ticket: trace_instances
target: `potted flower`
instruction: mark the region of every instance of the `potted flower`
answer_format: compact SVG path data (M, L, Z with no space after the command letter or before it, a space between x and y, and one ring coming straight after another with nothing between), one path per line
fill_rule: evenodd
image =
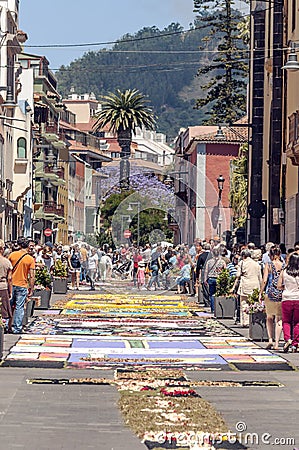
M52 284L52 280L47 268L43 266L36 269L35 278L35 288L33 294L34 297L40 297L41 299L40 304L35 309L46 309L50 307L51 290Z
M235 314L236 306L235 296L231 292L235 281L235 277L230 275L229 270L225 268L226 269L222 269L217 278L216 285L216 289L214 310L214 314L216 318L233 318Z
M66 264L62 262L62 261L58 259L55 263L52 269L53 283L53 293L58 294L65 294L67 291L67 282L68 272Z
M262 298L262 302L259 301L259 297L260 293L259 289L256 288L248 298L247 302L248 306L245 308L245 312L249 314L249 336L252 340L257 341L261 341L268 340L268 336L266 326L266 317L265 308L263 300L264 296L264 292Z

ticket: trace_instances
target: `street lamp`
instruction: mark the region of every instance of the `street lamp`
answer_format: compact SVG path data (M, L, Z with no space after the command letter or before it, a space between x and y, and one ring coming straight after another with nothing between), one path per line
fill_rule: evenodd
M219 201L221 200L223 188L224 188L224 184L225 180L223 176L221 175L219 175L218 179L217 177L218 189L218 195Z
M124 228L124 220L126 220L129 225L131 221L131 216L129 215L121 215L121 239L123 238Z
M128 211L133 211L132 205L136 205L137 207L137 247L139 247L140 237L140 206L141 206L140 202L130 202L128 207L127 210Z
M299 65L296 52L296 44L295 42L291 42L290 45L290 52L288 56L288 59L286 63L282 68L283 69L293 72L298 71L299 69Z

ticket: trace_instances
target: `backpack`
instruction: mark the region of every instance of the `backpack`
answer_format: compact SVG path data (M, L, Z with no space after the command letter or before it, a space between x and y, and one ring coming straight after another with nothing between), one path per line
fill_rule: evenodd
M268 294L269 300L273 301L274 302L280 302L282 299L282 290L278 289L277 286L280 274L280 273L284 268L285 264L283 264L281 271L277 271L272 261L271 264L271 270L272 280L270 276L270 281L268 289Z
M74 252L71 257L71 264L73 268L77 269L81 267L80 258L78 253L76 252Z

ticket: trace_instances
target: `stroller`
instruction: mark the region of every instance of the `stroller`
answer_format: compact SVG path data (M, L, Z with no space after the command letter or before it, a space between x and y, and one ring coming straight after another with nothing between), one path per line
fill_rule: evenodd
M132 268L132 261L127 261L116 264L112 268L112 274L117 277L119 277L123 280L128 278L131 274Z

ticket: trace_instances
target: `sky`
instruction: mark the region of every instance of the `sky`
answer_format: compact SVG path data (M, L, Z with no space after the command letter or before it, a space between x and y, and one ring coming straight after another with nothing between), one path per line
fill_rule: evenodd
M33 45L70 44L114 41L127 33L134 33L144 27L158 26L161 30L173 22L179 22L185 29L189 29L189 24L193 22L195 16L193 12L193 0L64 0L20 0L19 27L28 34L29 38L25 45ZM52 48L25 47L25 52L46 56L49 61L51 70L58 69L62 64L67 65L72 61L82 56L85 51L98 50L103 47L69 48Z

